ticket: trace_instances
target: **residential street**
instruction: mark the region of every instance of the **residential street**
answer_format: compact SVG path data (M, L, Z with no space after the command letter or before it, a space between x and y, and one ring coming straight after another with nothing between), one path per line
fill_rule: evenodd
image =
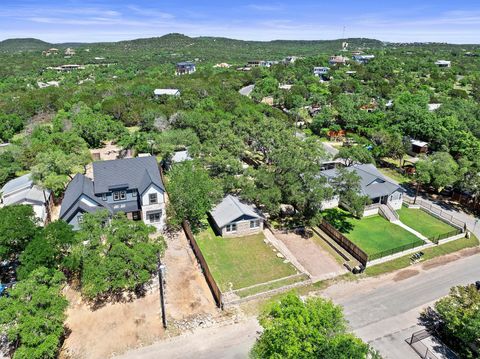
M345 314L356 334L373 345L385 358L414 359L419 358L404 340L418 329L417 318L422 309L448 293L450 286L472 283L480 278L480 254L468 256L464 255L454 254L423 264L418 264L407 269L380 277L362 280L355 283L345 282L327 288L322 294L333 299L337 303L345 306ZM186 335L129 352L119 358L126 359L141 358L233 358L246 358L249 350L255 339L256 332L259 328L254 317L242 322L223 327L198 330L192 334Z

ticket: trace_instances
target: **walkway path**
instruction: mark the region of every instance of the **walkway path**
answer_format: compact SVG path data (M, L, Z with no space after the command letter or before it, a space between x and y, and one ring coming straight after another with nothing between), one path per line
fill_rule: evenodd
M429 239L417 231L406 225L402 222L399 220L395 220L397 221L393 221L390 223L397 225L401 227L407 231L413 234L419 238L423 240L428 243L432 243L428 240Z

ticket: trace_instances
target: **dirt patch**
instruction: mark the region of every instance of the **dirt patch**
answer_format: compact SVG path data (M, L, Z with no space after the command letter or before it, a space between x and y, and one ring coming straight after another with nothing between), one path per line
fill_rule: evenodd
M181 320L195 315L206 314L216 315L218 311L216 307L215 302L196 259L183 232L181 232L168 241L168 246L163 263L166 265L166 299L168 312L168 316L175 320Z
M168 240L168 246L163 261L166 266L166 302L167 320L169 325L167 333L163 330L160 312L160 306L158 284L158 278L153 278L151 286L144 297L128 302L108 304L94 311L85 303L81 299L79 292L69 288L65 288L65 294L70 303L67 313L66 325L71 332L64 344L60 358L78 359L89 358L93 359L107 358L113 355L122 353L129 349L149 344L168 336L175 335L199 325L212 325L217 321L223 320L222 313L215 305L213 298L185 237L183 233Z
M93 161L103 160L113 160L118 159L121 151L121 148L110 141L105 143L104 147L96 149L91 149L90 151ZM88 164L86 168L86 176L93 179L93 168L92 164Z
M304 268L314 277L318 277L329 273L342 271L344 268L333 259L330 254L314 242L314 240L310 238L305 238L292 232L275 231L275 237L282 242L283 242Z
M164 336L160 314L158 291L152 290L145 297L126 303L110 303L95 311L82 301L79 292L67 287L65 294L70 303L67 313L66 325L71 332L64 344L60 358L106 358L115 353L120 353L128 349L148 344Z
M412 277L420 273L418 270L406 269L408 270L403 270L395 274L394 278L393 276L393 281L396 282L404 280Z
M474 247L472 248L468 248L461 251L459 253L462 258L467 257L480 253L480 247Z
M422 265L422 269L427 270L455 261L461 258L461 255L457 254L453 254L449 255L440 257L430 260Z

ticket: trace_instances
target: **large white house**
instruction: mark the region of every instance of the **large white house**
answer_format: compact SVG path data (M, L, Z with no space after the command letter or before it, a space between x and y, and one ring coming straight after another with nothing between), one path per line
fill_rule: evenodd
M369 197L373 205L386 205L395 210L401 209L403 201L403 195L405 190L397 184L393 182L378 171L378 169L372 164L356 164L345 169L356 173L360 179L360 192L361 194ZM340 200L338 196L333 198L322 203L322 209L337 208L340 204ZM325 176L329 182L338 176L338 170L333 168L321 171L321 175ZM366 215L371 213L365 213Z
M166 217L165 204L165 188L161 178L157 161L154 156L93 162L93 180L81 174L77 174L67 187L61 208L60 218L72 225L74 229L79 229L85 213L91 213L101 210L106 210L112 214L123 211L130 220L143 220L146 224L154 226L158 230L163 230Z

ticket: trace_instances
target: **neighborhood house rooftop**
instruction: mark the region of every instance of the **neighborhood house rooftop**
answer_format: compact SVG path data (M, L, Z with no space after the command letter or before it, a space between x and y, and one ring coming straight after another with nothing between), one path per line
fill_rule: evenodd
M151 183L157 185L160 189L164 190L164 186L160 177L158 165L155 157L150 156L146 157L140 157L116 160L93 162L94 187L94 191L96 195L109 192L112 187L121 184L126 188L137 189L141 193Z
M254 207L241 202L237 196L227 195L211 212L212 217L216 223L220 228L234 221L243 216L247 216L255 218L261 218L261 217L254 208Z
M154 91L154 95L159 96L164 95L175 96L180 95L180 91L177 89L155 89Z

